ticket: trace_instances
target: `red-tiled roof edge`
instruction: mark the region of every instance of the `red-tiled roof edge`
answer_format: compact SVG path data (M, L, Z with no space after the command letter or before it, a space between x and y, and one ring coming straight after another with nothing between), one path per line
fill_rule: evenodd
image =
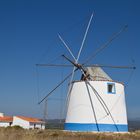
M13 117L11 116L2 116L4 117L0 117L0 122L13 122Z
M46 123L40 119L31 117L21 116L14 116L17 117L26 121L33 123Z

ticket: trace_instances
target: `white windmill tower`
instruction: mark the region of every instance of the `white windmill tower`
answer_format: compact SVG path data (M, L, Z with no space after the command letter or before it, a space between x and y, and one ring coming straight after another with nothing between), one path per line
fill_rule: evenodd
M124 85L121 83L113 80L100 68L102 67L117 68L126 68L135 69L135 67L127 66L115 66L95 65L91 65L89 66L85 65L86 63L89 59L83 64L78 63L81 52L82 51L87 34L93 17L93 14L92 14L85 32L77 58L75 58L72 52L59 34L60 39L71 55L73 57L74 61L70 60L69 58L64 55L62 56L71 63L74 67L72 73L71 73L67 76L52 90L39 102L39 104L49 97L53 92L55 90L61 85L71 76L67 98L67 113L65 122L64 126L64 130L73 131L88 131L107 132L105 131L114 132L128 132L127 117L125 99ZM102 50L106 47L127 27L122 28L119 32L112 36L110 40L102 46L94 53L92 57L93 57ZM74 74L76 70L80 70L82 73L81 79L78 81L73 81ZM62 66L64 65L46 64L36 64L39 66ZM68 66L70 65L66 65L64 66Z

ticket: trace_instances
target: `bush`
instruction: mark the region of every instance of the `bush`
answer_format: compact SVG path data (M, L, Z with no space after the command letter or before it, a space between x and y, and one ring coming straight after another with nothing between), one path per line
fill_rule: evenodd
M6 131L17 131L24 130L22 127L18 126L9 126L3 129Z
M17 125L10 127L16 130L21 130L25 129L20 126Z

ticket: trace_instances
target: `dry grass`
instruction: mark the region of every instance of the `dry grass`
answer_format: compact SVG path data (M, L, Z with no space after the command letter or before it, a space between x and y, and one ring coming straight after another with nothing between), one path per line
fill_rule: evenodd
M90 133L86 132L82 133L78 132L67 132L59 130L25 130L18 127L13 127L11 128L0 128L0 140L140 140L140 131L137 131L129 133Z

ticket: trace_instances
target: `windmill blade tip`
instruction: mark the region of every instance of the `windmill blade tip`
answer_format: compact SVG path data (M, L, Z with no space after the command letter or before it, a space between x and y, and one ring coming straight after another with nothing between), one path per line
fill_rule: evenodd
M124 27L125 31L128 27L128 24L127 23Z
M93 16L95 12L93 10L91 15Z
M134 69L136 69L135 65L133 68Z
M59 38L61 37L59 33L57 34Z

